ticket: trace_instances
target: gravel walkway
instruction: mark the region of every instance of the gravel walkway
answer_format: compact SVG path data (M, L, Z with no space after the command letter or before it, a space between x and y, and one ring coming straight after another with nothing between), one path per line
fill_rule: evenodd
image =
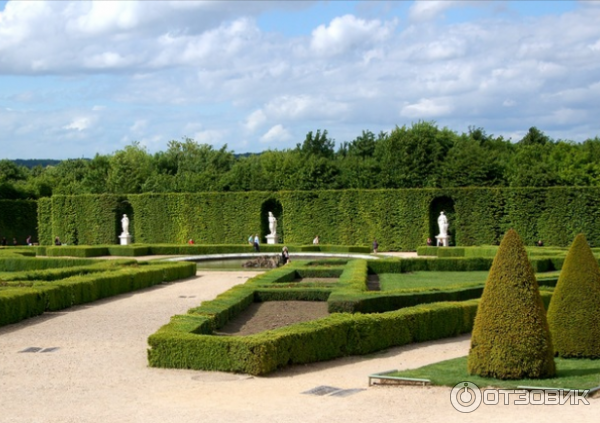
M271 422L275 423L340 422L476 422L598 421L599 401L594 399L591 406L482 406L472 414L462 414L451 408L449 388L415 387L368 387L368 374L398 368L410 368L467 354L469 345L468 336L392 349L365 357L354 357L290 368L267 377L255 377L214 372L147 368L146 358L147 338L170 318L254 276L257 272L204 272L193 278L34 318L21 323L0 328L0 423L104 423ZM323 384L348 391L347 396L302 394ZM44 352L19 352L31 347L57 349Z

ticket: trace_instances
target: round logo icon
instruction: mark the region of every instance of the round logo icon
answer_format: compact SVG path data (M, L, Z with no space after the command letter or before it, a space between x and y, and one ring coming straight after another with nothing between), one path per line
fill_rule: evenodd
M469 413L475 411L480 405L482 401L482 394L478 386L471 382L460 382L453 387L450 396L450 400L453 407L458 411L464 413Z

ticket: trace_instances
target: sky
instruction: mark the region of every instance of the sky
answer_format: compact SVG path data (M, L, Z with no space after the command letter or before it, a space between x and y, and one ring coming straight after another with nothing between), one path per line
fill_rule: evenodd
M186 138L239 153L289 149L302 142L309 131L326 130L337 145L355 139L364 130L389 132L392 128L426 120L460 133L474 126L516 142L534 125L552 138L580 142L600 134L600 1L273 1L175 1L59 1L0 1L0 159L67 159L114 153L137 141L151 153L167 150L168 141Z

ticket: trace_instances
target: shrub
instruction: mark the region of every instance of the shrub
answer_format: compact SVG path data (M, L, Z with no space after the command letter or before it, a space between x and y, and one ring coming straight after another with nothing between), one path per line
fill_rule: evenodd
M473 329L468 362L468 370L470 374L503 379L543 378L555 375L554 355L543 304L533 270L528 260L524 245L516 232L511 229L507 233L501 243L489 273L480 302Z
M556 355L567 358L600 358L600 268L583 234L579 234L575 239L567 255L561 272L549 307L547 316Z

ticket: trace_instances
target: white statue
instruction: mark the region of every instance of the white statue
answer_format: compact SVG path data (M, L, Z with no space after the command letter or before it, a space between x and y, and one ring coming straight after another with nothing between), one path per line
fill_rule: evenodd
M269 216L268 218L269 222L269 225L270 235L276 235L277 224L277 220L273 214L271 213L273 212L268 212Z
M129 219L125 213L121 221L122 225L122 231L123 229L122 235L129 235Z
M438 224L440 232L439 237L448 237L448 220L443 211L439 215L438 220Z

